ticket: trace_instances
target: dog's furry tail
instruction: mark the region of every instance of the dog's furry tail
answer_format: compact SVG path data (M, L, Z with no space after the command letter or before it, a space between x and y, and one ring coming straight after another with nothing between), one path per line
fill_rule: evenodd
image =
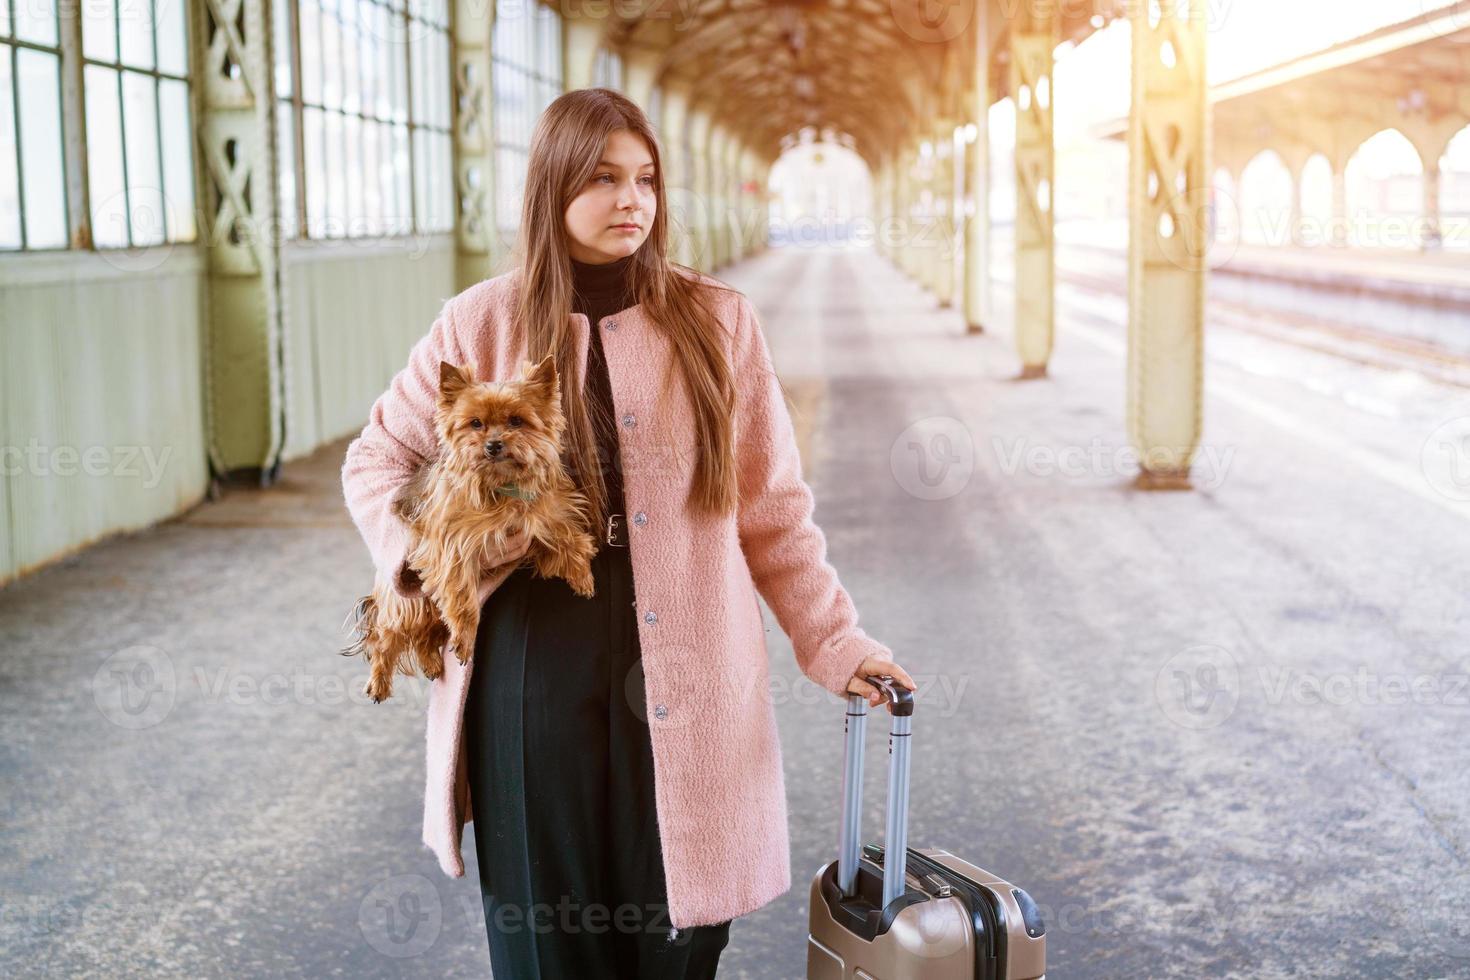
M349 657L361 655L365 660L371 661L371 652L366 641L375 629L378 613L378 603L372 594L360 598L343 623L343 628L347 627L348 621L352 622L355 635L349 644L338 652L343 656Z

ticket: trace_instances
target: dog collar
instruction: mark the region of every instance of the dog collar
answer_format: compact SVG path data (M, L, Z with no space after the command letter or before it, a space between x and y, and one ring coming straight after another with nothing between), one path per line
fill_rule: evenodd
M514 484L508 483L495 488L494 492L514 497L527 501L531 501L535 499L535 493L522 490Z

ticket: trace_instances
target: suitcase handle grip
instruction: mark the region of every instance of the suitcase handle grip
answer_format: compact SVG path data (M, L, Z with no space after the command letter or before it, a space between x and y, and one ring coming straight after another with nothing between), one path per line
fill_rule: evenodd
M913 692L899 685L888 675L870 679L892 704L889 744L890 763L889 767L885 832L885 852L882 901L884 907L905 891L911 723L914 706ZM854 894L859 857L861 830L862 779L867 703L865 695L849 693L846 707L842 818L839 834L838 884L843 896L849 897Z

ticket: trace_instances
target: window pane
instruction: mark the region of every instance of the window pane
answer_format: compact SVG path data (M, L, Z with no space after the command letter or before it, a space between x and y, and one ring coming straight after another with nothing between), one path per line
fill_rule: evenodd
M361 112L367 116L377 115L380 111L377 101L378 84L378 38L375 32L377 12L380 8L375 4L364 2L361 6L361 14L366 20L360 27L360 34L362 49L360 55L361 101Z
M56 45L58 40L55 0L17 0L14 5L15 22L14 27L15 37L45 45ZM24 154L24 137L22 137L22 151Z
M84 56L89 59L108 61L116 61L116 13L115 0L82 0L80 11L82 20L83 48Z
M412 229L412 207L411 203L409 134L407 125L395 126L395 153L394 174L396 186L396 197L399 207L395 231L399 233L409 233Z
M363 231L362 219L363 213L361 167L361 130L359 117L350 115L344 117L344 161L341 173L342 181L346 186L345 225L344 234L350 236L361 235Z
M377 166L379 142L378 132L379 124L371 120L365 120L362 124L362 160L360 174L363 201L362 210L362 229L365 234L376 235L381 233L381 198Z
M427 170L424 135L421 130L415 130L412 139L413 163L413 207L417 230L422 230L426 222L425 176Z
M297 238L296 217L297 206L296 165L294 150L295 135L293 121L293 105L288 102L280 102L277 108L277 122L280 153L278 176L279 181L280 209L279 219L282 239Z
M407 70L408 65L407 32L402 18L395 14L390 26L390 33L393 38L392 51L394 94L394 120L400 122L407 120L408 105Z
M376 114L381 118L390 118L393 110L394 80L394 66L400 56L400 51L391 39L389 15L384 8L375 5L373 9L377 24L377 34L378 42L376 47L378 68L377 103Z
M409 26L410 36L409 59L411 83L410 88L412 102L411 109L411 119L414 124L422 124L424 117L424 80L425 74L423 67L424 50L421 25L414 23Z
M302 73L302 96L306 103L321 104L321 38L320 27L321 15L314 0L299 0Z
M153 54L153 33L151 0L117 0L120 44L120 60L125 65L142 68L154 67Z
M342 25L341 32L343 84L343 107L346 112L359 112L361 87L358 65L358 55L361 43L357 32L356 19L355 0L341 0L343 10L341 18Z
M272 5L273 33L273 40L275 63L275 84L277 97L283 99L290 98L293 93L292 62L292 55L290 29L290 5L284 0L275 0ZM160 62L165 61L162 52L162 44L160 41ZM160 4L176 0L159 0Z
M441 179L439 199L440 203L440 230L449 231L453 229L455 208L457 198L456 187L456 176L453 165L452 139L448 134L440 133L436 138L439 146Z
M396 203L393 158L392 128L383 124L378 131L378 150L376 178L379 190L381 215L380 226L384 232L391 233L396 230L396 225L398 210Z
M169 239L173 241L193 241L197 235L194 208L192 150L190 138L191 122L189 112L187 83L165 78L159 82L160 114L164 183ZM288 160L290 143L286 142L286 152Z
M165 224L158 142L155 83L152 77L132 72L123 72L124 132L129 190L129 213L133 245L159 244L165 240Z
M343 146L342 115L328 111L324 117L325 168L328 176L327 197L327 237L340 237L343 233L343 227L346 216L345 183L343 179Z
M326 214L326 175L323 150L324 128L321 110L307 106L303 111L303 120L305 151L305 171L308 232L309 237L321 237L324 233Z
M329 109L341 108L341 68L340 27L334 14L326 13L325 8L321 21L322 36L321 42L322 90L321 97L323 106Z
M447 33L439 33L437 37L439 57L439 70L435 85L437 116L437 125L444 129L450 128L451 124L449 105L454 69L452 65L452 57Z
M184 76L187 72L187 42L185 12L185 0L156 0L158 67L161 72ZM282 23L287 6L283 1L274 5L280 11L275 18ZM289 60L289 46L284 46L285 56ZM290 92L289 83L284 92Z
M117 71L88 64L84 69L85 107L87 132L88 168L93 240L98 247L128 245L127 208L124 187L121 121Z
M17 248L21 247L20 210L16 164L16 151L12 91L12 75L11 48L0 48L0 248Z
M27 245L34 248L65 246L69 242L66 224L61 141L61 115L58 56L49 53L23 49L16 51L19 104L19 139Z

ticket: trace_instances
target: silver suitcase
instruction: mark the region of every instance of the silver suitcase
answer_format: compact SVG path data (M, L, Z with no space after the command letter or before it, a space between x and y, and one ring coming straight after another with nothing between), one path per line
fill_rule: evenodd
M941 849L917 849L906 846L913 694L886 677L878 682L892 706L885 836L885 845L870 844L860 848L861 783L867 703L863 696L850 694L847 701L843 799L838 860L825 864L811 881L807 980L1039 980L1045 976L1045 928L1037 905L1025 891Z

